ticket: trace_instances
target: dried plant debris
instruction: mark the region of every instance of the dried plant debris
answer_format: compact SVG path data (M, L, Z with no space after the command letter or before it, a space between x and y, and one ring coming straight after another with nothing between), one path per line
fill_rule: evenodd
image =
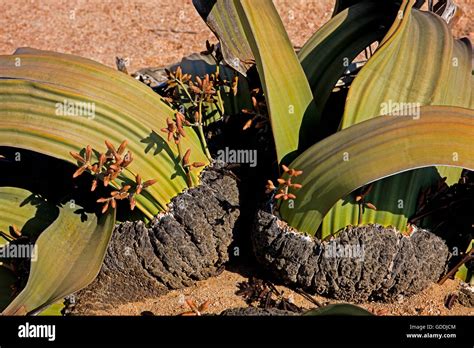
M240 214L237 184L232 175L228 175L225 169L215 164L203 170L199 187L189 189L171 200L169 212L158 215L147 227L142 221L120 223L115 230L107 251L103 266L96 280L88 287L77 293L76 313L83 313L90 309L105 309L115 305L141 300L164 294L170 289L177 289L192 285L195 281L205 279L222 271L222 265L229 260L228 249L233 240L233 232L236 227L236 221Z
M423 229L417 229L409 236L404 236L393 228L385 228L379 225L371 225L356 227L348 226L334 238L323 242L295 231L274 216L264 211L259 211L255 221L255 229L252 234L253 249L259 262L285 282L302 288L306 291L347 301L360 302L369 300L394 301L398 295L412 295L427 287L431 282L436 282L445 271L447 261L450 254L446 245L442 239Z
M474 308L474 286L464 283L463 283L459 292L458 301L461 305L466 306L464 307Z
M303 311L302 308L294 304L290 298L286 298L283 293L278 290L271 282L252 277L247 281L238 284L239 289L235 294L242 296L248 305L265 309L275 309L299 313Z
M209 300L208 300L204 302L199 305L197 305L193 299L189 298L188 297L185 301L185 302L190 309L189 311L184 312L179 315L182 316L202 316L203 312L204 312L209 308L210 302Z
M454 293L453 293L446 295L445 303L445 307L450 310L451 310L456 302L457 298L458 300L458 295Z
M122 72L128 75L129 74L127 68L129 65L129 59L127 58L120 57L116 57L115 59L117 70Z
M438 282L439 285L442 285L447 279L454 278L455 274L457 273L461 266L466 265L466 267L470 268L470 264L474 259L474 247L472 247L469 251L462 255L460 259L453 268L450 269Z
M65 298L63 304L65 305L64 306L61 311L61 314L64 316L68 316L73 314L75 309L76 303L76 299L75 295L70 295Z
M263 308L251 307L244 308L233 308L225 310L220 314L223 316L295 316L300 314L295 312L278 309L272 308L267 309Z

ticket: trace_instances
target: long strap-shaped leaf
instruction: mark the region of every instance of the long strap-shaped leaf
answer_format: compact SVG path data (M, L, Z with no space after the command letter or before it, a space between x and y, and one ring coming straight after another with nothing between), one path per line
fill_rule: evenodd
M99 218L94 214L85 212L79 205L73 206L66 204L60 210L59 217L41 233L35 244L37 253L31 264L29 279L25 287L21 292L8 306L1 314L6 315L20 315L41 309L74 292L88 285L97 275L102 264L107 246L111 237L115 221L115 210L111 210ZM0 192L4 190L11 190L11 188L1 188Z
M366 0L336 0L332 16L334 17L341 12L348 8L364 1Z
M420 12L411 8L413 1L404 1L394 23L383 40L379 49L359 73L350 88L342 123L342 129L382 113L401 113L411 111L414 118L419 105L449 105L473 108L471 66L471 51L469 42L453 39L445 22L433 14ZM322 235L326 236L349 224L377 222L386 225L393 225L400 229L406 228L407 219L415 212L419 190L431 185L443 177L447 177L448 184L456 183L461 172L459 168L436 167L412 171L382 180L373 186L366 200L376 206L377 210L365 209L360 221L359 216L360 207L349 197L339 201L325 218L322 227Z
M32 195L30 192L23 189L12 187L0 187L0 231L10 237L3 238L0 234L0 247L5 244L11 236L10 229L14 227L19 229L24 236L34 237L56 219L58 214L57 208L53 205Z
M344 10L359 3L361 3L368 0L336 0L336 1L333 12L333 17L335 16ZM420 8L426 0L417 0L414 4L415 9L416 8ZM391 3L398 5L403 1L401 0L384 0L385 5L386 4L390 2ZM381 3L383 2L378 2Z
M453 166L474 169L474 148L471 143L474 136L474 110L452 107L422 107L420 119L416 120L406 117L380 116L341 131L313 146L302 154L290 166L304 171L298 182L303 184L303 188L294 193L298 195L293 208L285 202L280 210L284 219L292 226L301 231L313 234L318 230L324 216L338 200L363 185L385 177L412 169L437 165Z
M12 238L16 238L9 233L11 228L18 228L18 232L24 237L35 238L57 218L59 210L55 205L47 201L27 190L15 187L0 187L0 231L6 234L6 238L0 237L0 248L5 247ZM0 258L0 313L13 300L14 290L14 284L17 280L17 276L9 269L1 265L3 260ZM2 255L8 258L9 253L2 253Z
M285 162L299 149L303 149L311 143L311 138L314 133L314 125L318 122L314 118L314 108L313 99L310 87L280 18L271 0L235 0L234 2L240 19L256 61L259 74L263 87L271 119L272 128L276 147L278 160Z
M398 7L378 1L365 1L356 4L344 10L331 19L312 35L299 52L298 56L312 90L315 102L318 107L317 113L321 113L337 81L357 55L372 43L383 38L394 18Z
M245 76L253 63L254 57L241 22L238 16L236 6L233 0L193 0L193 4L200 15L204 20L220 41L223 58L227 64Z
M374 55L361 70L351 85L342 122L342 129L362 121L384 113L384 108L390 111L391 106L402 103L411 103L423 105L447 105L474 108L474 102L471 98L471 46L467 40L454 40L445 22L434 14L411 9L412 2L407 0L406 5L401 7L402 20L398 20L392 27L381 45Z
M21 49L17 55L7 56L0 56L0 145L21 147L75 163L69 152L82 150L88 144L98 151L105 149L104 141L108 140L117 145L125 138L129 143L128 147L136 157L128 171L123 172L124 180L132 180L134 175L138 173L145 179L157 179L158 183L148 188L144 194L137 197L138 207L145 212L152 215L163 209L170 199L186 187L186 182L183 172L176 162L177 154L174 144L169 145L163 137L160 129L166 126L166 117L173 118L174 112L150 89L124 74L83 58L50 52ZM58 106L65 103L89 103L95 107L93 117L74 115L58 115ZM190 130L182 141L183 149L191 149L191 160L208 163L197 136Z

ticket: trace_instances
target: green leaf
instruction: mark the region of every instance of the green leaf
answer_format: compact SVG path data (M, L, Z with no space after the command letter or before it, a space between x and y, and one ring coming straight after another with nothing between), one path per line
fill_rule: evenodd
M324 24L305 44L299 52L298 56L311 87L317 108L317 113L321 113L337 81L359 53L374 42L382 39L395 16L398 7L390 6L379 1L365 1L356 4L344 10ZM326 124L318 126L318 130L325 129L329 120L321 120Z
M248 70L252 65L254 60L254 56L251 48L247 40L245 31L237 13L236 5L233 0L193 0L193 4L200 15L214 33L220 39L222 53L224 61L231 67L235 69L245 77Z
M280 18L271 0L252 1L248 0L234 2L241 23L255 58L260 79L264 90L271 121L277 155L279 162L286 162L295 155L295 151L304 149L312 143L311 139L318 120L314 116L314 104L310 87Z
M447 105L474 108L474 100L471 100L471 85L473 80L471 76L471 46L467 40L454 40L445 22L433 14L413 9L408 6L404 11L405 15L393 34L387 34L385 41L358 74L351 86L347 101L342 124L343 129L360 122L389 111L391 103L413 103L423 105Z
M438 16L410 8L414 2L405 1L398 12L404 16L398 16L376 52L358 74L350 88L341 127L346 128L380 114L384 114L405 108L405 112L414 110L413 118L419 105L447 105L473 108L471 66L471 47L467 40L454 40L445 22ZM401 230L406 228L408 218L415 212L419 190L435 183L442 177L447 177L447 183L452 184L458 181L461 171L457 168L445 168L439 167L415 170L382 180L374 185L366 200L376 206L377 210L366 209L359 221L359 207L350 196L340 200L324 219L322 234L327 235L334 232L347 225L361 223L377 223L394 226Z
M326 236L330 235L348 225L354 225L376 223L386 226L394 226L401 231L406 231L408 220L416 211L420 189L426 188L439 181L442 177L436 167L429 168L416 169L388 177L374 183L364 200L374 205L377 209L364 208L361 221L359 216L361 208L355 200L356 194L352 194L341 199L337 203L325 216L321 227L322 229L321 235ZM445 167L449 170L459 172L463 169L451 167Z
M365 2L367 0L336 0L332 16L334 17L340 13L341 12L352 6Z
M64 299L62 299L57 302L49 306L44 310L40 313L39 312L38 316L62 316L62 311L64 308Z
M373 314L366 310L360 307L350 304L332 304L326 306L308 311L303 314L305 316L333 316L331 315L340 316L372 316Z
M33 240L57 218L60 210L54 205L38 195L34 194L27 190L15 187L0 187L0 205L1 209L0 224L0 230L9 235L9 227L13 225L17 226L23 236L28 237ZM17 278L9 268L2 266L0 261L0 313L13 299L13 288Z
M474 148L471 143L474 133L474 110L452 107L421 107L421 116L418 120L406 117L380 116L353 126L334 134L310 148L297 158L289 167L304 171L301 177L295 178L294 182L302 184L302 188L294 192L297 197L294 203L294 208L284 201L279 212L289 224L300 231L315 235L325 215L338 200L358 188L385 177L413 169L439 165L444 165L474 169ZM458 154L457 158L452 157L453 152Z
M57 219L41 233L35 244L37 253L36 260L32 260L28 281L25 287L21 292L8 306L1 314L8 315L18 315L39 312L48 306L70 294L79 290L91 283L98 273L102 264L109 241L114 227L115 215L115 210L111 210L97 218L95 213L89 213L79 205L72 206L67 204L60 209L60 213Z
M337 14L350 7L369 0L336 0L336 1L333 13L333 17L337 15ZM383 2L379 1L379 4L385 4L392 3L398 6L403 1L401 0L384 0ZM415 4L414 5L415 8L418 8L422 6L425 1L426 0L417 0Z
M31 237L36 236L54 221L58 215L58 210L54 205L50 204L41 198L26 190L14 187L0 187L0 205L1 209L0 224L0 230L11 237L10 228L14 225L21 231L22 235ZM6 244L7 240L0 235L0 246Z
M130 166L113 185L118 188L121 182L133 180L134 174L139 173L144 180L157 179L158 183L146 189L144 193L137 197L137 207L149 216L153 215L162 210L173 197L187 187L184 173L178 163L176 145L167 143L160 129L166 126L166 118L174 118L174 111L165 104L160 97L149 88L127 75L81 57L28 49L22 49L10 56L0 56L0 146L15 146L35 151L74 163L74 159L69 155L70 151L78 152L88 144L98 151L105 151L104 141L108 140L117 146L125 139L129 142L128 148L134 153L134 160ZM208 163L198 136L190 129L182 142L183 149L192 149L191 161ZM86 102L94 112L80 116L80 107L73 116L64 111L61 115L61 105L66 104L66 112L71 102L76 107ZM196 184L199 171L193 172L193 179Z

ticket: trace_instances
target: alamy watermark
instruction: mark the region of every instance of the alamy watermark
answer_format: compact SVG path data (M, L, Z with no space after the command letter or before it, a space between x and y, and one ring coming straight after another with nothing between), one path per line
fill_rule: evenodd
M421 104L416 102L398 102L391 100L386 101L388 102L382 102L380 105L380 115L400 116L411 117L416 120L420 118L421 108Z
M363 261L365 254L363 245L357 244L341 244L335 241L331 241L325 246L323 256L326 258L345 258L356 259L360 261Z
M217 151L217 160L227 163L232 163L232 164L236 163L241 164L249 164L250 167L256 167L257 163L257 150L249 150L241 149L237 150L233 149L228 149L230 148L226 147Z
M27 244L12 244L10 243L3 247L0 247L0 259L9 259L20 258L31 259L32 262L36 262L38 255L37 245Z
M42 325L36 324L31 324L27 322L18 326L18 338L46 338L49 342L55 341L56 335L56 326L53 324L46 324Z
M55 103L56 110L55 112L57 116L73 116L86 117L89 119L95 119L95 111L96 107L94 102L89 102L81 101L70 99L64 99L62 103Z

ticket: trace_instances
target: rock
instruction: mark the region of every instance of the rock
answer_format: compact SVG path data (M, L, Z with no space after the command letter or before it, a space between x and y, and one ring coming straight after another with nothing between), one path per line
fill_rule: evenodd
M357 227L349 226L339 233L336 238L323 242L294 230L275 216L264 211L258 211L252 236L253 249L257 259L263 266L286 284L303 288L307 291L346 301L361 302L370 300L395 302L400 296L410 296L427 287L431 282L435 282L444 271L450 254L443 240L426 230L417 229L409 236L404 236L392 227L386 228L379 225L370 225ZM348 254L338 255L339 250Z
M76 302L74 313L79 314L89 310L106 309L112 306L162 295L171 289L177 289L192 285L195 281L205 279L219 273L229 258L228 249L233 240L233 235L240 212L239 207L239 195L236 180L231 173L215 164L203 171L199 187L189 189L172 199L167 212L156 216L149 226L140 221L136 222L125 222L116 226L99 275L91 285L75 294Z

